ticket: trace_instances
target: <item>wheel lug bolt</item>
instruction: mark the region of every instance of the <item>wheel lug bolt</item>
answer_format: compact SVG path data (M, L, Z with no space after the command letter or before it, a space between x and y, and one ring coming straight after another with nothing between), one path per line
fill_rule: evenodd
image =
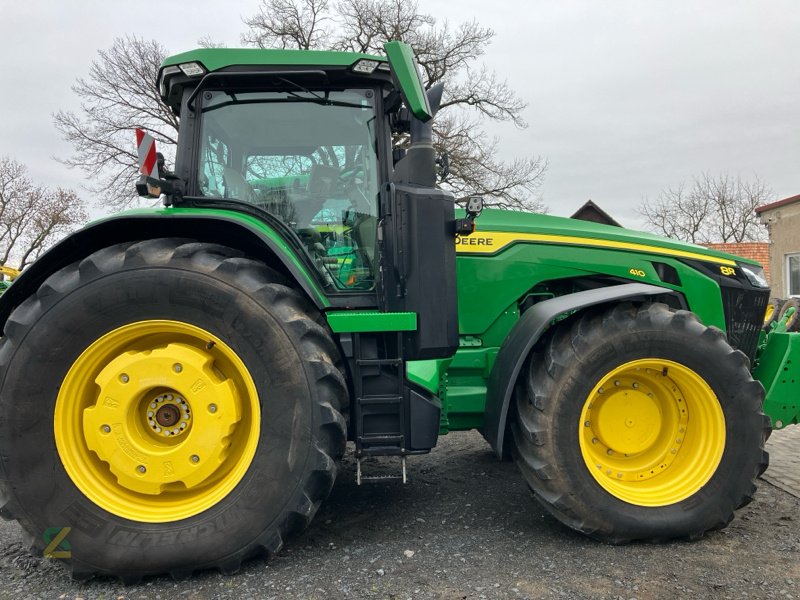
M619 380L615 380L614 383L614 385L618 387L619 385L620 387L620 382Z
M122 383L128 383L129 381L129 377L126 373L122 373L119 378Z
M633 389L637 389L639 388L639 384L636 382L635 381L632 385Z
M213 404L213 403L208 406L208 409L210 413L215 413L217 412L217 408L216 404Z
M198 455L192 455L190 458L191 462L196 463L198 463L200 459Z
M111 431L111 427L107 424L103 424L105 425L102 425L101 429L103 433L110 433Z
M590 421L586 420L588 421L585 421L584 426L586 427L590 427Z
M182 371L182 365L179 363L175 363L173 366L173 370L177 373L183 372Z
M601 386L598 390L598 394L600 394L604 393L604 388L602 387Z
M592 442L593 444L597 444L599 440L597 439L599 438L592 438Z
M613 455L613 450L609 449L607 451L608 456L609 455Z
M143 474L146 473L146 468L144 465L140 465L136 468L138 472Z

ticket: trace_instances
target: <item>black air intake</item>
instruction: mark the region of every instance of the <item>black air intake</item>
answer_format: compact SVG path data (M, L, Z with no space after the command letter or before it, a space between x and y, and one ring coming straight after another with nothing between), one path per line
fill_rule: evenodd
M721 291L729 343L746 354L752 363L755 356L760 331L763 325L765 312L770 296L770 290L758 290L730 287L722 285Z

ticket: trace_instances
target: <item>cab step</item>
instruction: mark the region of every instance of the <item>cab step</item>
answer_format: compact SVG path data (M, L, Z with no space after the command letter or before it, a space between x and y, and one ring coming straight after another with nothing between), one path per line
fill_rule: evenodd
M403 485L408 482L407 475L406 456L400 456L401 462L401 475L384 475L364 476L362 473L361 457L356 459L357 465L356 478L356 482L359 486L364 482L376 482L396 480L402 480Z

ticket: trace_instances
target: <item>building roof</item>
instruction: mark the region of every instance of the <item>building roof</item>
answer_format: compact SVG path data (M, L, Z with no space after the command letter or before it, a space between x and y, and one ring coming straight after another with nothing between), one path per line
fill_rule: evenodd
M590 199L575 212L570 218L576 219L620 227L622 226L607 213L603 210L595 203Z
M800 201L800 194L790 197L774 202L760 206L755 208L755 213L760 214L763 212L771 210Z

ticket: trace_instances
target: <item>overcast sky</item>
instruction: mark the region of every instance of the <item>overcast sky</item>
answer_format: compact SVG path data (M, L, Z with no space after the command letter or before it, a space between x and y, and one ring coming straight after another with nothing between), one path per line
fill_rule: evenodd
M541 195L553 214L569 215L590 197L625 225L642 226L635 212L641 201L704 171L760 178L772 188L775 200L800 193L800 1L598 1L420 0L421 10L454 25L473 18L497 33L482 60L506 79L528 104L524 115L530 127L520 131L509 125L487 127L500 140L504 158L537 153L550 162ZM84 181L80 172L68 170L51 158L71 152L52 125L52 112L79 106L70 88L76 77L85 76L98 50L110 47L115 37L131 34L158 39L171 53L190 49L204 36L235 46L244 27L240 18L256 12L258 0L195 0L191 2L84 0L80 1L0 0L0 152L26 164L33 178L45 184L79 188Z

